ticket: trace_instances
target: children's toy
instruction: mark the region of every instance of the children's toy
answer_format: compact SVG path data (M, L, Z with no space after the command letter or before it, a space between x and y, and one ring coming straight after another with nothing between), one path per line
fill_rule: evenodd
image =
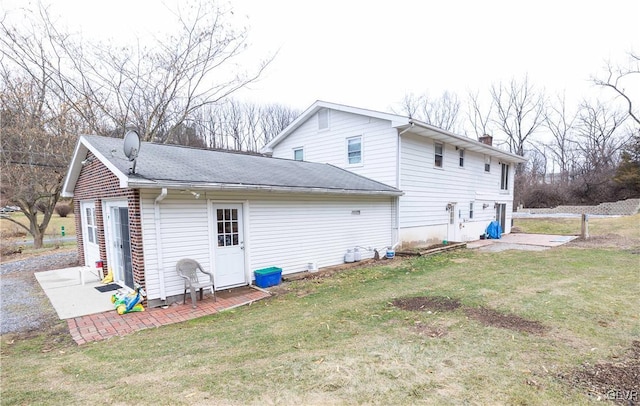
M132 312L140 312L145 310L142 303L145 294L144 290L137 283L133 292L126 294L119 292L111 296L111 300L115 307L119 315Z
M101 283L106 284L113 282L113 273L111 267L110 268L109 266L107 275L102 279Z

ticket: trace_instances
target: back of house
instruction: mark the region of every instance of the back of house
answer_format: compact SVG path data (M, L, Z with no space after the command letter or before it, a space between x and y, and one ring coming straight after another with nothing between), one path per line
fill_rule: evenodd
M524 158L494 147L490 136L476 140L449 132L408 117L321 101L317 101L276 137L262 151L280 158L326 163L342 168L401 190L403 195L397 197L395 205L397 234L404 245L421 244L443 241L470 241L479 239L491 222L497 220L505 234L510 232L513 202L514 169Z

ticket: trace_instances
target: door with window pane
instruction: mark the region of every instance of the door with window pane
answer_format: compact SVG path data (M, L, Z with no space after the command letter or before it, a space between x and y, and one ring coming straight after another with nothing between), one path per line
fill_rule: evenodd
M127 286L134 289L134 285L132 265L128 209L128 207L111 207L111 218L113 229L113 239L112 244L114 249L115 265L115 276L117 281L122 281Z
M506 204L502 203L497 203L496 206L496 219L499 223L503 233L505 232L506 220Z
M242 211L242 204L214 204L213 210L215 233L215 276L216 288L220 288L243 285L247 283L245 271L244 242Z
M95 267L95 262L101 259L100 254L98 240L98 234L95 209L95 203L91 201L92 202L81 202L82 241L84 247L85 265L91 267Z

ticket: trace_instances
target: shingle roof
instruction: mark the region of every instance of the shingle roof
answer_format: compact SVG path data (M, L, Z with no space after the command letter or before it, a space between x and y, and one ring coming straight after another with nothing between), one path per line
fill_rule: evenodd
M377 193L395 195L403 194L398 189L328 164L305 162L238 153L207 150L173 145L142 143L136 164L135 174L129 174L129 168L133 165L123 156L123 139L89 135L82 137L102 159L108 160L112 166L128 177L128 186L133 187L160 187L186 185L193 187L207 187L207 185L234 185L240 188L245 187L296 189L332 191L339 193Z

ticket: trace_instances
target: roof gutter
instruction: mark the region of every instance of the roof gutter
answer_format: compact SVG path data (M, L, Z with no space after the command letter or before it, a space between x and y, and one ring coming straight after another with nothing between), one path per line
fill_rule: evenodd
M506 158L508 157L511 160L517 163L521 162L525 162L528 160L521 156L514 154L510 152L504 151L492 146L487 145L478 141L476 141L465 136L458 135L453 133L416 120L410 120L409 123L411 125L410 129L414 126L439 133L472 145L479 146L483 149L493 152L495 156L495 154L501 155ZM403 132L407 130L406 128Z
M282 186L260 185L235 184L217 183L184 183L176 181L163 182L162 180L147 180L143 182L136 182L136 179L130 179L128 186L132 188L152 188L157 189L158 187L174 189L207 190L236 191L242 190L272 192L328 194L363 195L378 196L400 196L405 193L397 189L393 191L375 190L337 189L318 188L306 187L288 187Z
M162 301L166 301L166 292L164 275L162 241L161 237L160 214L160 202L167 196L168 192L168 188L162 188L160 195L157 196L154 201L154 218L156 237L156 244L157 254L159 281L160 298Z

